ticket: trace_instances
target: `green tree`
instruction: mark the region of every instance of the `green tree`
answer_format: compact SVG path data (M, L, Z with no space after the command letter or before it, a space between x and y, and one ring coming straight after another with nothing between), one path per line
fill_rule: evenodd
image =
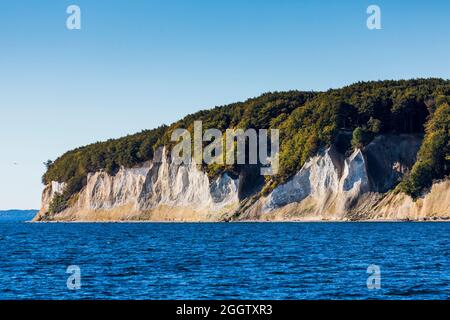
M418 153L418 158L412 169L410 174L406 176L402 185L403 190L414 197L419 197L424 190L430 187L434 179L439 179L449 175L450 169L450 108L449 104L445 103L438 107L426 125L426 134L424 140Z

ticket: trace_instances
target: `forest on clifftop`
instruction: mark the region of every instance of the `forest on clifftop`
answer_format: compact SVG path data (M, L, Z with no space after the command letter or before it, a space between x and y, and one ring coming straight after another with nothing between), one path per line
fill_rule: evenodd
M171 133L178 128L185 128L192 132L194 121L203 121L203 129L216 128L222 131L229 129L280 129L280 163L279 174L266 178L264 190L270 190L287 180L301 168L307 159L315 154L319 149L335 143L339 132L352 132L350 149L361 148L368 144L376 135L389 133L394 134L408 133L415 134L424 134L424 139L413 167L404 177L399 186L401 190L414 197L418 197L429 188L434 180L448 177L450 170L450 81L439 79L414 79L412 80L359 82L339 89L331 89L325 92L309 92L295 91L266 93L258 97L249 99L245 101L198 112L187 116L169 126L163 125L155 129L147 130L121 138L92 144L69 151L54 161L46 162L47 170L43 177L43 183L47 184L53 181L66 182L65 193L55 198L54 211L58 211L64 208L71 197L83 188L86 183L88 173L104 170L113 175L121 167L132 167L152 159L157 148L161 146L171 146ZM204 169L209 175L214 176L224 171L239 172L240 166L215 165L204 165Z

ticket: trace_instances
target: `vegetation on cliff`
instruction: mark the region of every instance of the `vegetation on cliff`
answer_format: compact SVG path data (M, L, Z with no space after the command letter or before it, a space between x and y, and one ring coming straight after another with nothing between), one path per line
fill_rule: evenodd
M72 195L79 191L85 185L87 173L102 170L114 174L120 166L131 167L152 159L156 148L163 145L171 146L170 135L176 128L184 128L192 131L194 121L201 120L203 124L203 130L214 128L224 131L229 128L280 129L280 170L278 175L267 178L265 190L269 190L285 181L299 170L308 158L316 153L319 148L335 143L339 132L352 132L352 148L360 148L369 143L377 134L390 133L424 133L425 137L416 163L401 185L404 191L417 197L422 191L430 186L433 179L440 179L449 175L449 121L450 81L438 79L417 79L413 80L366 82L361 82L339 89L335 89L324 92L302 92L296 91L268 93L245 101L194 113L171 125L145 131L119 139L96 143L70 151L53 162L46 163L48 169L42 178L45 185L53 181L66 182L67 186L64 194L56 198L58 202L54 204L54 211L61 210ZM228 167L215 165L204 168L214 175L226 170L239 172L239 166Z
M436 110L432 110L432 114L425 128L426 134L423 142L417 156L417 160L410 173L407 174L401 185L402 190L414 197L420 196L423 190L430 187L434 179L440 179L449 175L450 169L450 106L448 102L444 102L438 106Z

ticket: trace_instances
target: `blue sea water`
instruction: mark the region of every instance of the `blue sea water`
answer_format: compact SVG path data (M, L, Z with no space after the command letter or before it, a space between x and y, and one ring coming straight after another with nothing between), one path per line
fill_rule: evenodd
M1 221L0 226L0 299L450 299L450 223L202 223L198 224L182 223L32 223ZM68 290L68 265L78 265L81 273L81 289ZM377 265L380 269L380 289L368 290L368 265Z

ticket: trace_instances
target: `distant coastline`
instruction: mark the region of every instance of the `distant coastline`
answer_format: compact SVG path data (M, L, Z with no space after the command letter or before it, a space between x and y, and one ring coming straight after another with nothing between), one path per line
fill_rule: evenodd
M10 209L8 210L0 210L0 222L5 221L31 221L36 215L39 211L39 210L30 209L26 210L14 209Z

